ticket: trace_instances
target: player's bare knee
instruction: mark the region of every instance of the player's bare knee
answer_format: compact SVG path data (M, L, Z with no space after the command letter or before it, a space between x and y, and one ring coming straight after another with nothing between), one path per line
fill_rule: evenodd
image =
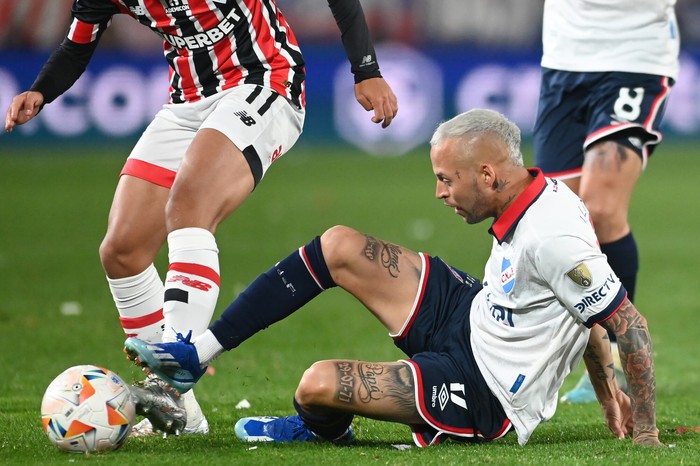
M334 382L334 373L335 367L332 361L321 361L314 364L305 371L300 381L295 394L296 401L305 409L311 409L315 407L328 405L333 398Z
M605 200L594 197L584 201L588 209L591 220L598 235L603 234L603 236L619 236L624 235L629 228L627 212L623 207L612 202L609 199Z
M594 226L601 222L608 223L613 219L616 214L617 209L610 200L604 200L596 198L588 198L590 199L583 198L590 215L591 219L593 222Z
M351 246L359 238L361 238L361 234L355 230L347 226L337 225L327 230L321 237L321 245L325 262L331 273L347 265Z
M125 267L128 265L130 254L116 241L110 236L106 236L100 245L99 250L99 256L103 267L107 273L108 276L112 277L116 271Z
M144 270L152 263L153 259L150 255L138 250L134 245L127 241L124 241L111 235L107 235L103 240L99 248L99 255L101 263L108 277L113 278L122 278L136 275Z
M194 195L188 195L180 190L172 189L171 194L165 206L165 220L167 231L171 232L178 229L193 227L204 228L214 233L217 227L233 209L227 208L227 199L216 199L210 198L207 202L203 202Z

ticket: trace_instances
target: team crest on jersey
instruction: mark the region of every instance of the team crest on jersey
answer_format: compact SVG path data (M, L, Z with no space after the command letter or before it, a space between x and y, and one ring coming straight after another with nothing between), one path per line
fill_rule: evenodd
M574 282L578 285L585 288L589 287L592 283L592 276L590 271L587 266L583 262L574 268L567 272L567 276Z
M502 261L500 278L502 287L505 293L510 293L514 287L515 281L515 270L511 263L509 259L504 257Z

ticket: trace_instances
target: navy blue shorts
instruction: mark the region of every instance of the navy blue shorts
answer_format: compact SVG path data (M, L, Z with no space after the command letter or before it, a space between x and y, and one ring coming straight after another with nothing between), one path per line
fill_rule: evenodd
M534 130L534 141L535 164L548 176L567 178L580 175L585 150L598 141L613 140L634 150L641 157L644 166L655 145L661 141L662 134L659 128L665 109L667 98L673 83L671 78L646 74L615 72L603 72L587 73L562 71L543 68L537 119Z
M395 344L411 358L407 362L411 367L417 387L417 407L427 425L412 426L415 442L422 446L438 443L442 435L465 440L481 440L501 437L510 430L511 425L500 403L491 392L478 369L470 345L470 322L469 318L472 301L482 286L477 279L448 265L439 258L425 255L426 271L422 298L413 314L409 325L395 340Z

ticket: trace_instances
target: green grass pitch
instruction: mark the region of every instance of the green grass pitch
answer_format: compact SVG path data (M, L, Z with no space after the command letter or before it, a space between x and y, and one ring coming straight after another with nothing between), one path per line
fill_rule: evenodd
M274 326L214 362L215 375L205 376L195 391L211 423L211 435L204 437L130 439L120 451L103 455L68 455L51 446L40 424L40 404L44 389L53 377L69 366L80 364L104 365L131 381L141 378L141 373L126 360L121 350L124 338L97 255L116 180L128 148L95 145L64 148L4 146L0 140L0 417L0 464L58 464L96 462L100 464L389 464L393 465L498 464L697 464L700 460L700 433L677 433L676 428L700 426L699 289L700 252L697 175L700 170L697 144L670 142L659 147L641 180L633 201L631 218L641 253L637 306L649 321L656 357L658 422L662 440L672 448L647 450L613 438L604 425L598 405L560 406L554 418L539 427L526 447L519 447L513 434L493 443L478 445L449 443L433 448L400 450L393 445L412 444L409 431L405 426L356 418L356 446L243 444L233 435L233 425L239 417L260 414L283 415L292 413L291 399L302 371L316 360L331 358L395 360L401 357L384 330L357 301L337 289L325 293L290 318ZM216 316L247 283L287 254L334 224L346 224L377 237L436 255L480 277L490 246L487 222L470 227L433 197L435 186L426 147L401 158L373 158L347 149L299 147L276 163L249 201L220 227L217 236L221 254L222 286ZM567 380L564 390L573 387L581 368ZM234 408L244 398L252 404L250 410ZM162 251L157 264L164 271L167 257ZM65 315L61 309L79 309L79 315Z

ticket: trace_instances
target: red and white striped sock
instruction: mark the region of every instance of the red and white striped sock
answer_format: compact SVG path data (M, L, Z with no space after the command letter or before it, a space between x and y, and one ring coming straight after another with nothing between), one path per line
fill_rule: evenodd
M106 277L116 306L120 315L120 321L125 333L129 337L134 336L147 342L158 343L162 339L164 323L163 310L163 303L164 287L155 267L152 263L147 269L135 276L117 279Z
M215 238L211 232L202 228L184 228L171 232L168 236L170 266L166 276L163 310L165 321L165 330L163 341L175 341L177 333L186 336L191 329L193 337L200 335L208 328L213 315L218 297L220 284L218 250Z

